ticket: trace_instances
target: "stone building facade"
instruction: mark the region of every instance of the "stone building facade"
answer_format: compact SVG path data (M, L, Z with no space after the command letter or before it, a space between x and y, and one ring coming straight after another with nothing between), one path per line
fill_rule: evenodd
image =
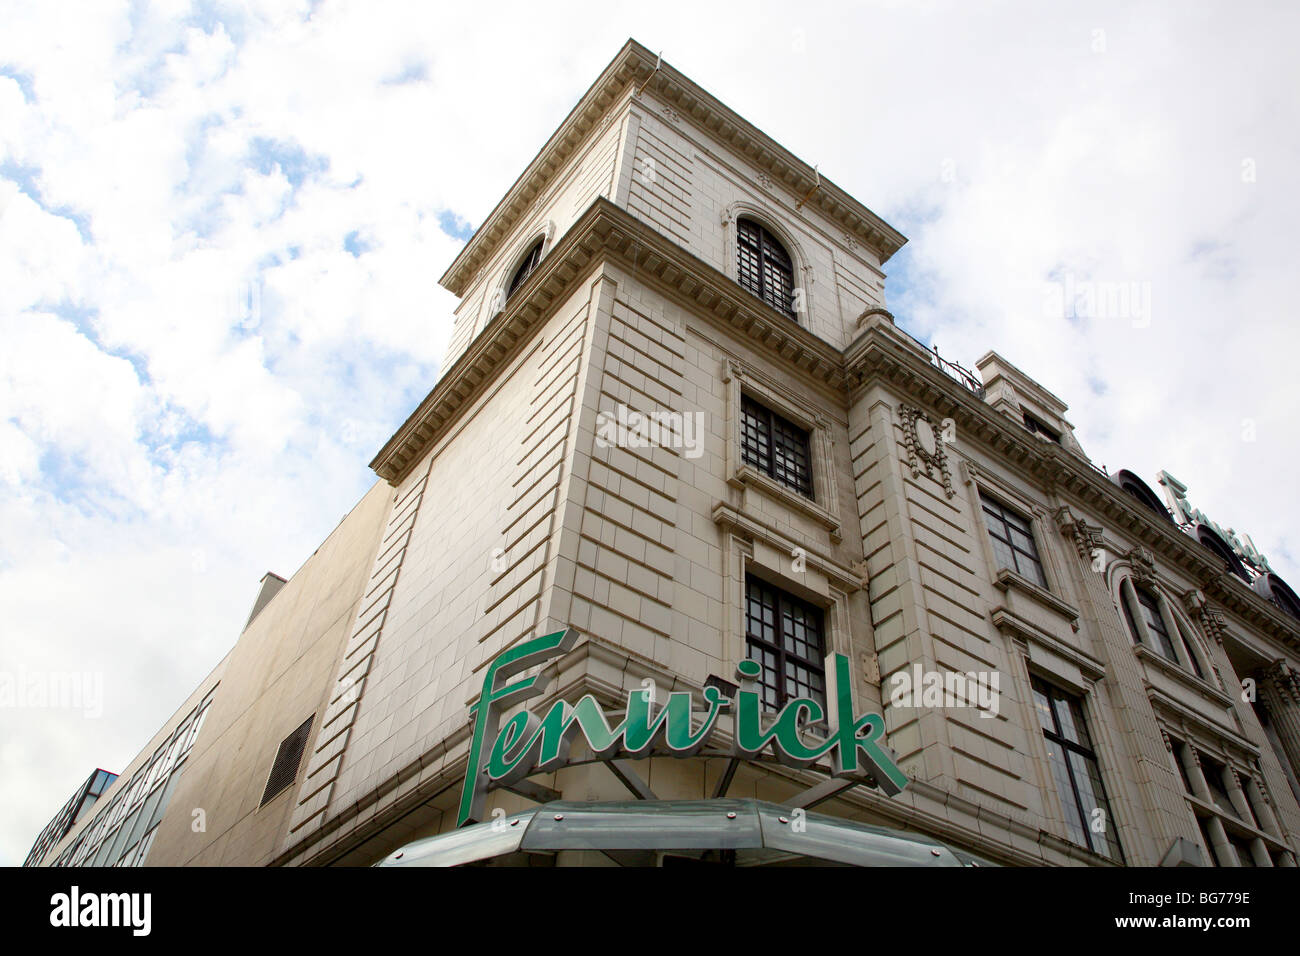
M737 661L759 658L772 703L826 689L819 654L846 655L858 711L884 714L888 743L910 784L894 797L865 785L840 790L817 805L821 812L922 834L997 863L1075 865L1202 863L1293 866L1300 843L1300 611L1277 576L1242 570L1174 519L1138 477L1102 473L1074 439L1065 403L995 352L966 374L908 335L884 306L885 263L906 240L876 215L639 44L627 43L441 277L461 301L442 377L371 463L380 479L299 571L260 605L231 652L81 822L43 858L46 864L253 865L374 864L407 842L455 829L475 702L487 664L523 639L570 627L582 635L575 649L547 667L552 700L591 694L611 707L648 681L666 693L734 680ZM701 757L642 761L638 783L663 801L742 796L788 804L826 778L819 769ZM545 793L579 801L627 799L629 784L600 762L577 764L489 794L488 807L514 813ZM995 694L983 702L922 693L932 676L965 675Z

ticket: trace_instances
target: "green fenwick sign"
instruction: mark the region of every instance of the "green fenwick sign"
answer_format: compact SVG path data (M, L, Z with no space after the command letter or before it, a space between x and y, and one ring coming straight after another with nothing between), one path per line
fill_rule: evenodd
M541 718L525 708L499 726L500 712L514 704L544 694L545 683L539 674L498 685L534 665L569 652L579 635L571 628L521 643L502 653L486 667L481 695L470 711L474 725L457 826L483 820L486 794L490 788L507 786L535 773L553 771L566 764L572 740L581 731L594 757L605 759L657 756L692 757L706 745L723 710L735 712L734 756L751 760L770 747L780 763L805 768L829 754L834 777L848 777L865 771L891 796L901 792L908 780L882 745L885 724L880 714L854 715L848 658L835 653L826 657L827 711L813 698L792 698L764 729L760 694L743 686L731 701L717 687L705 687L702 722L693 729L693 696L688 692L669 692L665 706L656 710L646 690L629 691L624 721L612 728L595 698L587 694L575 704L557 700ZM800 728L824 721L829 731L826 740L808 744ZM757 662L746 660L737 665L737 675L748 685L761 673Z

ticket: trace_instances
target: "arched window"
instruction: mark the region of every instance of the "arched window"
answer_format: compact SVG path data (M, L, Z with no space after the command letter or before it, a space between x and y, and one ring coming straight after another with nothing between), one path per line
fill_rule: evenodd
M535 269L540 261L544 240L539 239L525 256L516 271L507 289L507 300L516 290L528 277Z
M1168 607L1162 607L1163 600L1147 588L1125 581L1121 588L1121 604L1124 616L1134 642L1150 647L1170 662L1192 672L1200 679L1206 680L1205 670L1194 647L1194 641L1174 613Z
M792 259L783 246L768 230L752 220L742 218L737 220L737 278L740 285L782 313L795 318L793 295L794 284Z

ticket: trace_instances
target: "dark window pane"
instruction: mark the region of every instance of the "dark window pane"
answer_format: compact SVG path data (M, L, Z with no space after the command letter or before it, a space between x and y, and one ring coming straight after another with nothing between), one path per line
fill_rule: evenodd
M793 697L811 697L825 707L824 644L822 633L822 613L819 609L752 576L746 584L746 613L748 656L762 665L759 684L765 706L776 710Z
M1124 860L1118 839L1116 825L1111 815L1095 754L1091 750L1081 699L1035 677L1030 681L1035 704L1043 731L1054 780L1062 806L1069 837L1080 845L1118 861Z
M741 417L741 449L743 461L806 497L812 498L812 483L810 463L810 440L808 432L745 396L742 400Z
M507 292L508 299L516 290L528 277L540 261L543 241L539 240L530 250L518 267L509 285Z
M1222 811L1235 818L1240 817L1230 798L1224 779L1225 767L1221 764L1201 754L1200 759L1201 767L1213 800Z
M792 261L782 245L770 232L751 220L740 218L737 222L737 279L740 285L778 310L794 319L793 296L794 285Z
M1047 584L1028 520L991 499L981 496L983 514L998 566L1015 572L1046 589Z

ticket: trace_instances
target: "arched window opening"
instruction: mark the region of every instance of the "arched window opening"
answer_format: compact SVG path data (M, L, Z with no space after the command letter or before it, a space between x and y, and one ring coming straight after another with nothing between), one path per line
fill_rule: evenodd
M518 267L507 289L507 300L517 289L535 269L540 261L544 241L539 239L529 251Z
M1176 664L1180 663L1171 637L1165 625L1159 606L1158 599L1147 589L1135 585L1132 592L1137 608L1130 608L1126 600L1124 609L1125 614L1136 643L1153 644L1155 650L1168 660ZM1134 619L1134 611L1140 614L1150 640L1143 640L1143 630Z
M1200 662L1194 640L1186 630L1182 622L1176 618L1175 623L1180 635L1184 650L1192 670L1200 680L1207 680L1206 674Z
M1134 643L1150 646L1168 661L1192 672L1201 680L1207 680L1206 673L1199 656L1193 639L1184 625L1172 611L1162 607L1163 600L1149 589L1127 581L1121 588L1121 608ZM1140 615L1140 625L1136 615Z
M791 318L795 318L793 268L792 259L784 247L771 232L752 220L737 219L737 278L740 285L778 310Z

